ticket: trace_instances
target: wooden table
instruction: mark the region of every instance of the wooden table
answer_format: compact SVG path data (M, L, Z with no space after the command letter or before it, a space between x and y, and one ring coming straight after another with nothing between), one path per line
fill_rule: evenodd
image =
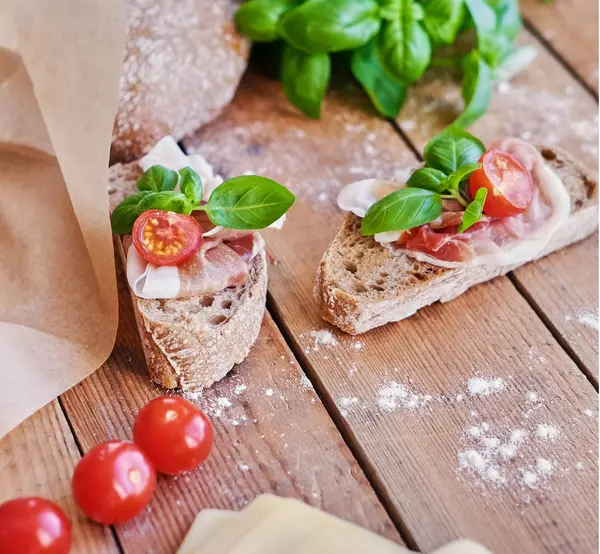
M479 540L495 552L598 552L597 425L598 342L597 331L597 236L471 291L448 305L433 305L410 319L354 338L333 331L334 344L320 344L320 331L330 329L318 317L311 295L316 266L342 216L334 206L335 193L343 183L367 177L398 178L418 160L426 140L453 119L460 104L459 87L445 74L434 74L417 87L396 123L377 118L356 86L345 82L329 93L321 122L305 120L284 100L279 84L250 71L230 108L214 123L183 143L189 151L201 151L226 177L252 170L291 185L299 199L284 230L266 237L278 264L271 267L268 307L259 340L248 359L196 401L211 417L217 434L211 459L192 475L161 479L150 507L130 523L107 529L89 522L73 505L69 483L74 465L94 444L110 438L131 438L131 425L139 408L163 391L149 383L125 283L120 274L120 327L113 355L97 372L28 419L0 442L0 501L19 495L42 495L58 501L74 522L74 552L174 553L197 512L206 507L240 509L262 492L295 497L418 550L428 551L460 536ZM536 46L539 56L532 67L496 92L490 112L471 129L484 139L509 134L560 145L596 167L598 151L597 3L591 0L559 0L549 5L536 0L522 0L527 23L519 41Z

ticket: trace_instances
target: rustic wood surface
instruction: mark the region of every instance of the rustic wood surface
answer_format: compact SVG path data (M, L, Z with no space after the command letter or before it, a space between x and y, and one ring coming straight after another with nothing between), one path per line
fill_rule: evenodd
M164 392L149 383L124 278L120 276L120 329L113 355L96 373L48 405L0 441L0 501L17 496L38 494L59 502L74 523L74 552L174 553L196 513L206 507L240 509L262 492L296 497L413 548L428 551L456 537L476 538L495 552L598 552L597 394L598 341L597 236L471 291L450 304L431 306L410 319L355 338L334 331L316 316L312 295L315 268L342 216L334 205L336 192L343 183L366 177L403 178L428 139L454 118L460 106L460 89L451 74L433 73L415 89L397 122L402 134L391 123L378 119L354 84L338 85L327 98L323 120L305 120L284 100L280 84L253 73L247 75L232 106L214 123L184 143L188 149L201 151L225 176L251 171L270 176L293 187L299 198L283 231L266 233L269 246L280 264L270 267L269 307L258 342L246 361L195 401L207 412L215 427L215 447L209 460L197 471L182 478L161 478L151 506L132 522L109 529L91 523L73 506L69 479L80 455L107 438L130 438L132 422L141 405ZM519 40L536 47L539 56L528 70L496 91L491 109L471 130L486 140L505 133L558 144L596 167L598 154L597 61L597 2L572 0L544 4L538 0L522 0L528 28ZM320 344L322 331L333 331L334 343Z
M347 86L329 96L325 116L318 124L304 119L289 108L277 83L258 75L248 75L236 100L224 116L184 144L191 151L200 151L228 176L251 170L281 180L295 188L300 198L283 230L267 237L280 264L271 270L271 304L278 321L288 330L297 353L329 406L338 408L337 421L386 502L393 519L422 550L427 551L461 535L476 538L496 552L574 550L595 548L596 466L592 455L585 455L586 472L575 472L578 453L596 450L595 418L582 415L596 406L595 391L507 277L476 288L450 304L432 306L410 319L352 339L336 333L337 346L315 345L314 332L330 328L319 319L311 296L316 266L342 216L331 203L342 183L374 175L384 177L397 174L417 160L385 121L370 118L364 109L348 111L363 98ZM504 441L512 431L522 428L530 438L517 463L503 464L508 484L498 489L476 476L456 472L459 453L468 450L467 430L483 421L493 428L493 437ZM522 474L551 452L561 470L560 491L530 489L522 483ZM394 381L436 400L421 409L381 409L381 395ZM468 380L476 376L505 382L506 392L483 400L469 395ZM537 439L537 426L549 423L570 436L555 452ZM552 529L547 529L547 520L571 505ZM526 397L534 390L540 400L532 413ZM553 408L563 398L569 398L559 410ZM454 509L460 497L460 514Z
M537 0L521 0L520 4L522 13L526 23L540 35L574 71L575 75L583 81L598 94L598 11L599 3L594 0L564 0L549 2Z
M181 542L195 515L203 508L241 509L257 495L268 492L289 497L295 497L400 542L398 534L323 406L267 313L258 341L249 357L224 379L194 400L211 419L215 432L214 449L208 461L192 474L176 478L160 477L158 488L148 509L132 521L116 527L116 534L124 552L174 552ZM120 326L116 346L110 359L97 372L62 396L63 405L84 452L99 442L113 438L131 439L134 418L141 407L164 391L149 382L128 291L120 278Z
M72 525L73 552L87 552L95 554L110 554L119 552L110 530L89 521L76 507L71 494L70 482L73 470L80 457L75 441L58 401L55 400L44 407L3 438L0 444L0 503L15 497L39 496L53 500L64 510Z

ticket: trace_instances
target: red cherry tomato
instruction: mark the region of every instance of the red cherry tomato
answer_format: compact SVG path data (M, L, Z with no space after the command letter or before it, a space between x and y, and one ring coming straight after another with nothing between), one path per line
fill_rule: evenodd
M156 472L151 462L137 445L129 441L112 440L97 445L82 458L75 469L72 481L73 494L76 502L82 510L89 518L106 525L120 523L130 520L144 509L149 502L156 484Z
M474 198L477 190L485 187L488 191L483 211L488 215L494 217L505 217L521 213L527 209L533 200L533 186L530 174L518 159L507 153L494 148L484 153L479 161L483 167L472 174L469 182L470 194Z
M10 500L0 505L0 552L4 553L25 554L67 554L70 548L71 540L71 526L64 512L54 503L46 499L35 497L29 497Z
M171 475L185 473L193 470L201 464L209 455L213 441L213 428L203 412L190 402L180 397L165 397L155 398L140 411L135 421L133 431L134 440L146 453L156 468L158 472Z
M159 210L150 210L141 214L135 222L132 231L133 242L140 255L151 264L159 266L168 265L177 265L187 260L200 249L203 241L202 235L203 231L201 225L191 216Z

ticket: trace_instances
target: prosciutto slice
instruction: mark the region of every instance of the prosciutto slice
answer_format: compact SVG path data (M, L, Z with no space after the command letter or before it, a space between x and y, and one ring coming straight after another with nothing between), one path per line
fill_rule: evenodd
M406 231L388 232L375 235L374 239L393 251L406 254L421 261L448 268L456 268L478 265L505 266L529 261L539 255L555 232L568 221L570 210L570 198L561 180L544 161L538 150L532 145L519 139L508 138L493 146L516 157L530 173L534 187L533 201L528 209L521 214L504 218L491 218L486 216L466 231L459 234L457 229L462 219L463 212L455 203L445 204L443 214L431 223ZM363 199L347 200L347 190L344 202L353 212L362 217L366 211ZM390 186L372 187L373 202L383 197L376 193Z
M245 283L248 277L249 265L254 256L265 246L259 234L251 234L241 239L228 242L217 239L205 240L200 249L190 260L178 266L155 266L146 262L137 251L132 243L127 252L127 279L136 296L149 299L183 298L198 294L209 294L218 292L230 286L239 286Z

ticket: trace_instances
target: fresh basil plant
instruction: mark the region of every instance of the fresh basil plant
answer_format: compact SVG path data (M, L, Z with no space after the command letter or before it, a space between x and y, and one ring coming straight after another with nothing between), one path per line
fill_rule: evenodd
M186 167L177 172L156 164L148 169L135 184L138 192L126 198L116 207L111 216L111 226L114 234L130 234L137 218L145 211L155 209L169 211L188 215L195 211L204 211L213 225L242 230L258 230L269 226L283 216L295 201L295 197L287 188L268 178L252 175L235 177L224 182L215 188L207 202L203 203L201 178L192 168ZM179 181L180 191L175 190Z
M336 52L349 51L352 74L362 86L378 112L389 119L397 117L405 100L407 87L419 79L431 65L450 66L461 70L463 75L462 95L466 106L453 125L465 128L483 115L488 109L496 76L502 74L503 63L515 53L513 44L522 24L517 0L248 0L236 11L235 22L240 32L256 42L283 42L282 76L286 97L308 117L320 118L322 104L329 82L331 64L328 58ZM466 31L474 30L475 40L470 51L456 58L443 58L438 48L455 43Z

